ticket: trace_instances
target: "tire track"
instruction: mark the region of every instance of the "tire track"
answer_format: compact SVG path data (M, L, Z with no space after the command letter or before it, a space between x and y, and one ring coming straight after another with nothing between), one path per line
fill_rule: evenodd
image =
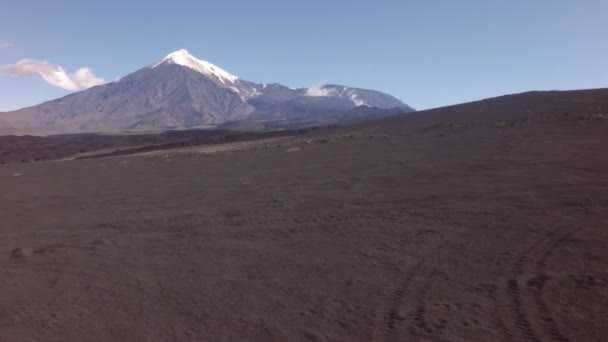
M433 332L432 328L430 327L426 317L426 300L430 286L432 285L434 279L438 272L438 268L440 265L435 266L431 270L424 279L423 283L416 293L417 301L416 300L415 312L412 313L412 319L413 323L410 327L411 334L415 336L419 336L425 333L430 334Z
M543 299L543 291L549 278L543 271L545 270L547 260L554 252L566 239L572 235L573 231L569 230L562 234L548 248L536 264L536 275L527 282L528 287L532 289L536 307L541 319L540 324L544 331L546 333L555 341L570 341L567 337L560 332L555 320L551 315L547 302Z
M384 329L384 336L383 341L394 341L397 337L397 329L401 322L405 320L405 316L399 311L407 294L411 284L422 268L428 257L421 259L411 268L406 273L400 283L401 285L394 291L390 297L390 302L387 313L383 319Z
M385 310L381 322L379 322L374 330L373 341L382 341L389 342L401 340L398 334L400 327L407 322L413 323L415 325L426 325L425 312L425 298L433 277L437 271L437 261L433 262L432 258L437 257L438 254L432 252L420 259L403 274L398 286L389 297L389 303ZM404 303L416 303L414 310L404 310ZM444 242L432 249L432 251L443 248L446 243ZM432 266L427 264L432 261Z
M509 279L504 283L502 293L506 296L502 298L505 307L498 307L497 324L507 340L541 341L547 339L558 341L569 341L569 339L560 332L554 319L551 315L547 302L543 298L543 290L549 278L545 275L546 261L550 256L568 236L572 234L574 230L570 229L552 231L547 234L516 256ZM523 283L523 279L526 274L534 274L534 277ZM538 259L534 264L529 259ZM525 304L532 301L532 306ZM512 324L513 330L508 328Z

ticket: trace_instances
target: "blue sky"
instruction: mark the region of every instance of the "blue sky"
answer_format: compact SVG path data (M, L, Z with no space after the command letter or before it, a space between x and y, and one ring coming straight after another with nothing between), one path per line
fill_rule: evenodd
M2 0L0 7L0 65L9 65L26 58L47 62L72 72L82 67L91 68L95 76L109 82L156 61L170 52L182 48L245 79L258 82L277 82L297 88L327 82L376 89L393 94L417 109L431 108L505 94L540 89L568 89L608 87L608 0L522 0L500 1L474 0L450 1L389 1L269 0L247 1L150 1ZM65 95L69 92L46 82L39 76L13 77L5 74L0 75L0 111L16 109Z

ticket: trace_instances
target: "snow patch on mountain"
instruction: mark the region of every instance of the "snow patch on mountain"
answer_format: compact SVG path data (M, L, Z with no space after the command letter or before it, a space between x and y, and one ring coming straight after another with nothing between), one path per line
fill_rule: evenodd
M154 68L165 63L171 63L187 67L206 75L215 77L223 84L235 84L239 79L238 77L233 75L219 67L206 61L200 60L193 56L185 49L182 49L171 53L158 63L151 67Z

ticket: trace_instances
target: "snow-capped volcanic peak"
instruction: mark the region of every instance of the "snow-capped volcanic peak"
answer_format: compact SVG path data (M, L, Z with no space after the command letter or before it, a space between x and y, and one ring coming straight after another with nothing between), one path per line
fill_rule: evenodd
M206 75L215 77L223 84L235 84L239 79L238 77L233 75L219 67L205 61L200 60L193 56L185 49L182 49L171 53L158 63L152 66L153 68L165 63L172 63L187 67Z

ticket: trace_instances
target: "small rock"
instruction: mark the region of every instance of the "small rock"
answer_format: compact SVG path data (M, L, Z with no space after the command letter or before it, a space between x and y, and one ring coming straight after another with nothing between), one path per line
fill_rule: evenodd
M28 248L17 248L11 251L11 258L14 259L25 259L29 258L32 254L32 250Z
M40 247L33 250L34 255L35 254L43 254L47 253L48 249L44 247Z
M309 332L304 332L304 336L307 341L321 341L321 337L313 333Z
M404 321L407 317L406 313L404 313L402 309L398 309L396 313L396 318L401 321Z
M102 245L107 246L112 244L112 243L109 239L103 238L102 239L98 239L93 241L93 245Z

